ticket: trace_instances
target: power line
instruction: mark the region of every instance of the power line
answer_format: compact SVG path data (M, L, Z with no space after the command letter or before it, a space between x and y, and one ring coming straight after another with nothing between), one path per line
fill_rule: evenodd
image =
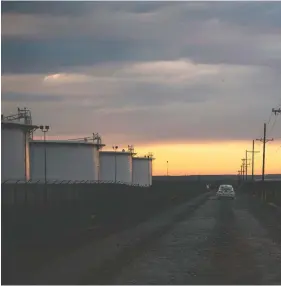
M276 115L281 112L280 106L281 108L281 101L280 103L277 108L278 109L272 108L272 112L270 114L269 118L267 122L267 125L269 125L274 114L275 115ZM276 123L276 118L275 116L275 120L272 127L270 131L271 132Z
M278 114L279 116L281 113L281 108L272 108L272 113L270 113L275 115L275 119L272 126L271 127L270 131L268 132L271 132L275 126L278 118L279 118Z
M278 115L276 115L274 119L274 121L269 131L270 134L272 132L274 127L275 127L277 121Z
M273 114L274 113L271 113L267 122L267 125L269 125L271 121Z

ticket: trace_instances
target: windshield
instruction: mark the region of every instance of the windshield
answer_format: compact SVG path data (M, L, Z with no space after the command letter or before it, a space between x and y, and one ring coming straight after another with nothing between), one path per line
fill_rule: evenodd
M234 189L230 186L221 186L220 189L222 191L231 191Z

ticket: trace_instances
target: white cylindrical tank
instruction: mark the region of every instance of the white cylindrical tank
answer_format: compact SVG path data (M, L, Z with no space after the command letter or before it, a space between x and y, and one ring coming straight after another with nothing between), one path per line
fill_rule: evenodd
M113 183L115 182L128 184L132 184L132 154L129 152L123 152L105 151L101 151L100 154L100 180L104 182L109 182Z
M152 185L152 162L153 158L143 157L133 157L133 183L134 185L145 186L147 187Z
M103 145L99 144L94 144L89 142L69 141L49 141L35 140L30 142L31 180L45 180L45 149L46 151L46 177L48 181L59 180L69 180L76 181L93 180L98 181L99 149Z
M29 180L30 178L29 143L28 145L29 135L29 131L37 128L37 126L29 125L18 123L6 121L1 121L1 163L2 169L1 173L2 177L1 176L2 181L11 180Z

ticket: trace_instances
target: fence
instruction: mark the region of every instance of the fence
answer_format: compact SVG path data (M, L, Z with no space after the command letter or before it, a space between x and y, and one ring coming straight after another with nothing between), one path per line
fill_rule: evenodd
M2 205L27 204L45 204L53 201L57 202L62 200L71 201L79 199L82 194L79 190L81 187L84 191L86 190L90 191L95 190L103 190L108 188L113 189L121 189L130 187L141 188L146 188L149 186L144 186L133 184L128 184L121 182L117 181L116 183L112 181L93 181L87 180L83 181L59 180L45 182L44 180L31 181L17 180L7 180L2 182L1 186L2 194Z
M268 202L272 202L276 204L277 205L281 206L281 181L275 180L271 180L273 181L256 181L252 182L252 181L247 182L247 181L243 183L242 191L243 189L243 191L248 193L253 196L257 197L264 201Z
M137 221L142 218L148 217L154 213L169 207L206 191L206 185L198 183L180 183L154 182L153 186L149 188L134 187L120 184L90 184L86 183L52 184L2 184L2 220L3 232L11 233L12 237L22 237L25 233L37 231L37 233L44 229L49 232L54 231L61 231L65 229L85 228L93 223L91 218L93 215L95 224L104 226L109 225L116 224L116 228L120 224Z
M24 279L16 279L35 271L33 265L39 263L40 258L48 256L50 251L55 256L57 252L72 251L77 247L94 240L136 225L156 214L194 197L207 191L205 183L191 182L164 182L154 181L150 188L135 187L119 184L91 184L87 183L51 184L32 184L10 183L2 184L2 247L3 251L2 260L3 264L6 268L4 272L4 284L16 284L23 283ZM30 284L27 277L26 284ZM44 192L47 194L44 201Z
M2 181L1 185L2 184L78 184L76 183L83 184L118 184L143 187L148 187L148 185L131 184L120 181L115 181L95 180L46 180L48 181L42 180L28 180L30 181L23 180L7 179L9 180Z

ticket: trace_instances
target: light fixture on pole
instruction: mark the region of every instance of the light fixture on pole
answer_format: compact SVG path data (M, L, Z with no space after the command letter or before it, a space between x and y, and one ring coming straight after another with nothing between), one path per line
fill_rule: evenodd
M134 146L132 145L128 145L128 150L133 156L134 152Z
M42 132L43 132L44 136L44 179L46 185L47 182L47 160L46 143L46 134L49 130L49 126L45 125L47 126L40 125L42 126L39 127Z
M149 153L147 156L148 170L147 175L148 173L148 177L147 180L148 178L147 184L149 188L150 184L150 161L152 157L153 156Z

